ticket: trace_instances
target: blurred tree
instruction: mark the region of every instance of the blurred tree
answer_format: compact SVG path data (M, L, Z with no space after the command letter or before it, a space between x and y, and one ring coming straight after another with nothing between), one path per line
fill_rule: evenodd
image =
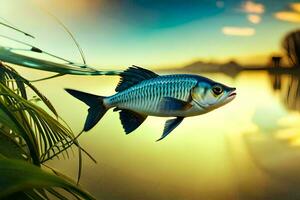
M296 67L300 67L300 30L297 30L287 34L284 39L282 45L285 50L287 54L289 59L295 68Z

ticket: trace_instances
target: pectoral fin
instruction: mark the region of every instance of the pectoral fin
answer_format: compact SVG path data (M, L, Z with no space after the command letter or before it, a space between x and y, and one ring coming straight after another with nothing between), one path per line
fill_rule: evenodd
M191 102L182 101L182 100L171 97L163 97L160 103L160 108L162 111L177 110L183 110L181 111L187 110L193 106L189 103Z
M163 133L160 139L156 140L158 141L162 140L164 138L171 132L183 121L184 117L176 117L178 118L168 120L166 121Z

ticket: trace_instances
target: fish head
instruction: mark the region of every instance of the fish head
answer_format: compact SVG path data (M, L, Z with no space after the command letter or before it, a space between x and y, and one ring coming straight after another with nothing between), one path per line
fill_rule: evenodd
M234 99L236 95L236 88L229 87L223 84L219 83L210 80L208 81L199 81L196 86L195 86L191 92L191 94L192 98L196 105L207 111L213 110L222 106L228 103Z

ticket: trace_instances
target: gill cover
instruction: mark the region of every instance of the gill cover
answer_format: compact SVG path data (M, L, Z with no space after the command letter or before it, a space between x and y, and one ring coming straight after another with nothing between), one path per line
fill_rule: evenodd
M199 106L204 109L210 105L205 102L205 96L208 89L206 87L202 87L197 84L196 86L191 89L191 97L194 102Z

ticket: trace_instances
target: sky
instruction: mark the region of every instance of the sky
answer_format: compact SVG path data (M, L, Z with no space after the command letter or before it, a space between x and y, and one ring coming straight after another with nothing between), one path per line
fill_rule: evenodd
M285 35L289 32L298 29L300 22L300 1L264 0L259 1L223 0L135 0L45 0L41 1L35 0L0 0L0 21L4 20L29 32L36 36L35 40L21 36L4 27L0 27L1 33L30 43L69 59L80 62L80 57L75 45L55 19L48 14L49 12L65 24L73 34L84 51L88 64L103 68L118 68L134 64L152 68L179 67L199 60L221 62L227 62L234 59L244 65L253 64L266 64L271 55L282 54L281 43Z

